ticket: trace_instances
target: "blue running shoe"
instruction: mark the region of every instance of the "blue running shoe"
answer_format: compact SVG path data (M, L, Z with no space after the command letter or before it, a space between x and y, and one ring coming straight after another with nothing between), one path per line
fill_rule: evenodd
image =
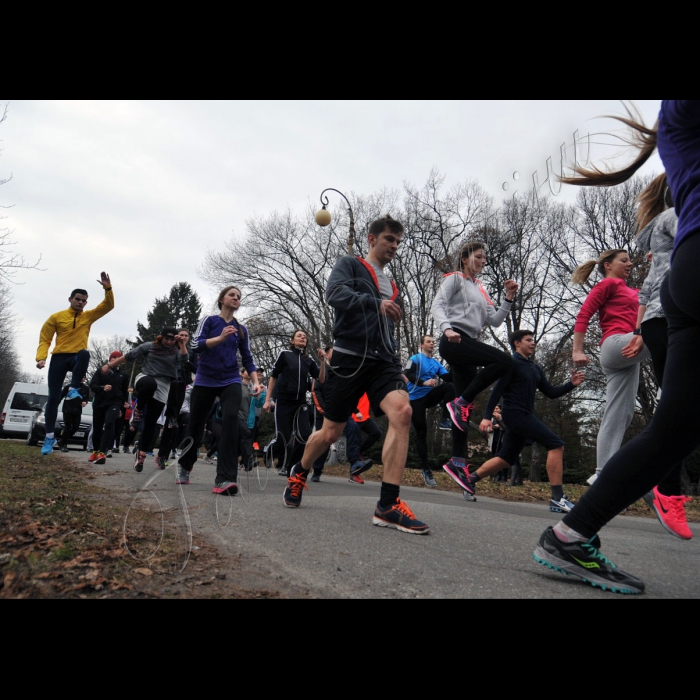
M52 438L46 437L42 446L41 451L41 455L48 455L53 453L54 446L57 442L57 438Z
M80 391L76 388L75 387L71 387L68 392L66 396L66 400L70 400L75 399L81 397Z

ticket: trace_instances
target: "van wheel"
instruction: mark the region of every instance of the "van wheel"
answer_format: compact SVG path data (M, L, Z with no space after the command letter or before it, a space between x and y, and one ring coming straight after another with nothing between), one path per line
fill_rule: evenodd
M38 440L33 436L33 432L31 431L30 431L26 440L26 445L31 446L37 446L38 444Z

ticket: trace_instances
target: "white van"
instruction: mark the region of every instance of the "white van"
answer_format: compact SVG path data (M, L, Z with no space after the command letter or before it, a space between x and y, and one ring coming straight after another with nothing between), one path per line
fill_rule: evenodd
M44 407L48 399L48 384L16 382L9 393L0 417L0 437L26 439L34 417L37 412L36 406Z

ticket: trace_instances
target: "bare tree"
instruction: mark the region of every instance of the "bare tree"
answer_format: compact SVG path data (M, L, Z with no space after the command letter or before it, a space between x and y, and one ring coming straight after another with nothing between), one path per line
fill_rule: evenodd
M133 343L125 336L114 335L107 338L101 338L94 336L90 337L89 344L90 360L88 368L87 378L89 382L96 371L109 361L109 356L113 351L117 350L125 354L133 347Z

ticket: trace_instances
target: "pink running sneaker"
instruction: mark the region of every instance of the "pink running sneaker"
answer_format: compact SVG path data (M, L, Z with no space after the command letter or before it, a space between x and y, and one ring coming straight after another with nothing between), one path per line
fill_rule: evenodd
M469 416L474 404L464 404L460 398L459 398L446 404L447 409L452 420L456 427L463 432L467 432L469 423L468 422Z
M644 497L645 502L654 510L659 521L667 531L677 537L687 540L692 539L693 535L688 525L684 506L685 502L692 500L688 497L684 496L665 496L658 491L658 487L654 487L652 491L648 492Z

